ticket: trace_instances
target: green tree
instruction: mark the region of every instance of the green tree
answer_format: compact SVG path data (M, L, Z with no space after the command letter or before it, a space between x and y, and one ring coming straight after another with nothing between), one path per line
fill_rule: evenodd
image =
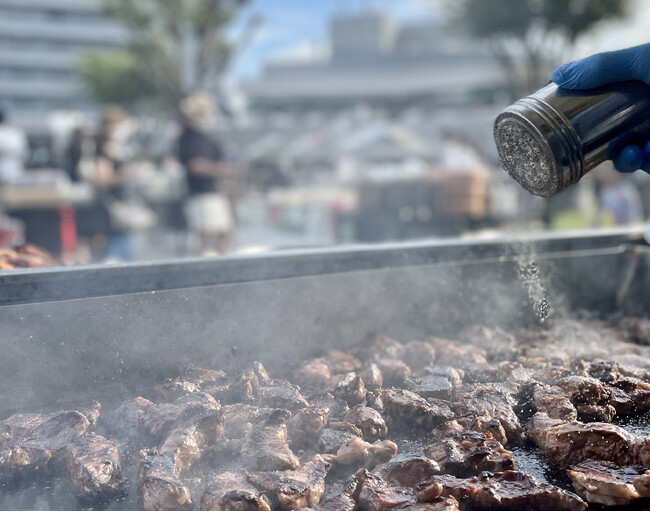
M623 17L627 14L628 0L449 0L448 6L457 22L464 26L476 37L484 39L512 81L513 93L517 97L531 92L546 84L553 68L564 61L578 38L604 20Z
M79 68L81 78L91 96L102 103L115 102L128 105L143 105L165 107L176 104L186 94L194 90L202 89L216 92L219 80L227 68L237 44L228 39L225 29L248 0L104 0L105 12L119 22L127 29L128 43L124 51L110 52L93 51L85 53L80 59ZM254 19L247 27L248 32L260 20Z

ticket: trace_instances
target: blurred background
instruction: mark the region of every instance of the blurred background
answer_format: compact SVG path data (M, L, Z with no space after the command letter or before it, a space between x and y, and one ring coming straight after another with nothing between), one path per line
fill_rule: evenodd
M492 137L492 120L509 103L545 85L555 65L594 53L648 42L650 3L639 0L340 0L309 2L297 0L0 0L0 248L30 243L50 252L57 261L76 263L165 259L202 255L251 252L279 248L528 232L536 230L587 229L642 224L650 213L650 182L643 172L623 177L606 164L560 195L546 201L527 194L501 170Z

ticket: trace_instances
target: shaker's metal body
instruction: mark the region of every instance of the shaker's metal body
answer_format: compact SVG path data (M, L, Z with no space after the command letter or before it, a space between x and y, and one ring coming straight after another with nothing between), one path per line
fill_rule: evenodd
M503 111L497 118L494 125L494 136L500 158L506 171L524 188L533 194L547 198L575 183L590 170L607 159L611 159L624 143L642 143L650 137L650 87L637 81L615 84L597 89L576 91L558 88L555 84L551 84L532 95L518 101Z

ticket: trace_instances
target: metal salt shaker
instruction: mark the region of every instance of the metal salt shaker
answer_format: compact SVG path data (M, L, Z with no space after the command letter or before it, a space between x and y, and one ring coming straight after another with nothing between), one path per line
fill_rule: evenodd
M554 195L575 183L589 171L604 161L610 159L626 144L643 144L650 136L650 87L641 82L629 81L589 90L566 90L551 84L506 108L495 120L494 136L499 155L505 170L525 189L536 196L549 197Z

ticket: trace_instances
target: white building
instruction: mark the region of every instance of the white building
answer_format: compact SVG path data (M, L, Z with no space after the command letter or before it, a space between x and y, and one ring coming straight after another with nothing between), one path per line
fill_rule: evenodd
M435 22L425 22L413 25L398 26L385 15L371 11L358 14L336 16L330 21L329 32L330 56L309 62L272 62L267 64L258 78L244 86L253 107L262 112L301 112L311 109L335 109L347 108L361 103L386 109L400 111L413 107L464 105L477 102L489 103L507 88L507 82L495 58L475 41Z
M14 123L35 134L47 131L47 116L53 111L80 111L93 115L97 108L85 95L77 74L78 59L82 51L93 49L115 49L124 44L126 34L124 29L102 14L102 0L0 0L0 109L5 110Z

